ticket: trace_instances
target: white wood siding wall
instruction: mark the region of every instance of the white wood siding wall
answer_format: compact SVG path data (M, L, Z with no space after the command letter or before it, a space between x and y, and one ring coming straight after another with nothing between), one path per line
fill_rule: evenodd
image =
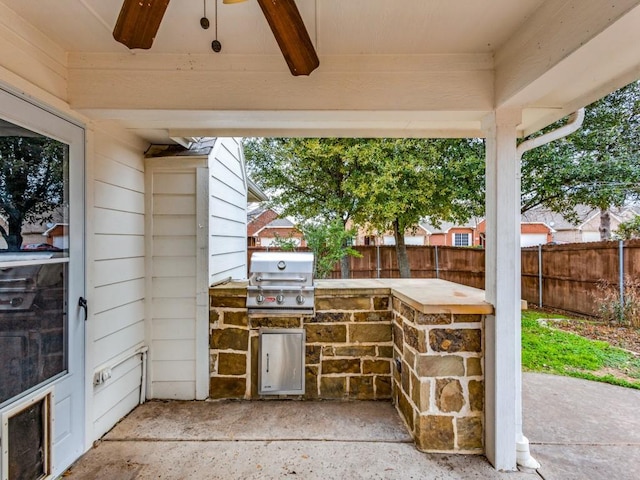
M184 399L196 399L196 326L198 247L197 191L198 169L193 159L175 158L147 159L148 224L150 235L147 240L148 276L150 296L148 308L150 323L149 340L150 354L148 393L151 398ZM206 170L206 157L200 160L201 170ZM208 340L206 331L202 334Z
M244 157L240 138L218 138L209 158L210 185L209 212L209 284L231 277L236 279L247 278L247 231L246 226L247 190Z
M142 369L140 355L132 355L145 341L145 270L144 247L145 222L143 146L125 135L96 131L92 137L87 179L91 182L87 193L90 210L88 214L88 231L89 285L93 287L89 299L90 319L87 374L89 397L93 426L93 440L99 438L127 413L137 405L139 401ZM96 370L118 364L112 371L112 378L94 388L90 381Z

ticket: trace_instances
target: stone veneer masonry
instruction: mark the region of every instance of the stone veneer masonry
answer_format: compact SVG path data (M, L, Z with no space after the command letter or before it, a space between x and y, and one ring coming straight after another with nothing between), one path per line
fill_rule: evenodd
M394 402L412 434L418 448L424 451L483 453L483 428L484 394L482 345L484 316L479 314L424 314L397 298L393 298L393 317L394 359L399 368L394 369Z
M380 295L373 289L345 293L344 289L316 290L316 312L314 316L262 316L248 315L245 304L246 289L229 287L210 289L210 399L231 398L274 398L274 395L262 396L258 395L258 336L260 328L304 328L306 333L305 394L293 398L314 399L392 400L392 358L393 354L392 319L389 289L381 289Z
M230 285L210 289L210 399L245 399L278 398L366 400L393 400L413 436L418 448L425 451L477 453L483 451L483 404L484 392L482 362L483 315L464 314L424 314L392 295L391 288L316 288L316 312L314 316L255 316L246 314L246 287ZM260 327L275 328L304 328L306 332L305 394L297 396L259 396L258 391L258 335Z

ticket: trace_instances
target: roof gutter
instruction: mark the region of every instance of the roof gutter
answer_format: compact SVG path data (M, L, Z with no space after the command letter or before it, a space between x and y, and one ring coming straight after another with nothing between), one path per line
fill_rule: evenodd
M567 123L563 126L539 136L525 141L518 145L516 149L517 161L520 162L524 153L535 148L545 145L551 142L565 137L578 130L582 125L585 114L584 108L582 108L571 114ZM536 469L540 468L539 462L530 455L529 440L523 435L522 422L522 382L521 365L517 365L518 373L516 380L516 390L518 394L516 397L516 458L517 464L529 468Z
M582 125L585 114L584 108L583 107L570 115L567 124L554 130L537 137L527 140L519 144L516 149L518 161L522 158L523 154L530 150L547 144L551 142L565 137L577 131Z
M256 183L252 181L248 176L246 179L247 180L248 200L250 202L258 202L265 201L269 200L269 198L266 193L265 193L258 187Z

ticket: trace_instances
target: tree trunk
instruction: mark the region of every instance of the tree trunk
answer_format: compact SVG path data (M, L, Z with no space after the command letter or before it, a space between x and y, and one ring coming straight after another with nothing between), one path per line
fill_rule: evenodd
M400 232L399 223L396 218L393 223L395 242L395 247L400 275L401 278L411 278L411 274L407 252L404 237L404 231Z
M341 258L340 263L341 273L341 277L342 279L346 279L350 278L350 259L348 255L346 255Z
M348 255L344 254L344 255L340 260L341 279L350 279L350 259ZM342 245L343 249L347 249L349 246L349 239L343 238ZM343 230L347 231L347 220L343 218L342 222L343 226Z
M15 217L17 216L10 215L8 219L8 235L4 229L2 229L2 235L7 244L7 250L15 252L20 250L22 246L23 238L21 234L23 219L22 215Z
M611 228L610 221L611 221L609 208L606 209L601 209L600 216L600 228L599 226L600 238L602 240L611 240Z

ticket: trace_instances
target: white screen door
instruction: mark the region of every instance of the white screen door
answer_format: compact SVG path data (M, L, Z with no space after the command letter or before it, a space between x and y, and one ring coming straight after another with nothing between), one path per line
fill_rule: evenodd
M17 96L0 88L0 358L5 366L0 373L0 413L18 410L46 389L53 389L52 474L59 474L83 453L85 432L84 375L85 312L78 305L84 292L84 129ZM7 440L23 438L22 432L10 431L7 439L2 438L3 452L8 445L9 454L3 455L2 478L32 478L42 467L38 464L43 456L38 451ZM16 430L22 423L15 420Z

